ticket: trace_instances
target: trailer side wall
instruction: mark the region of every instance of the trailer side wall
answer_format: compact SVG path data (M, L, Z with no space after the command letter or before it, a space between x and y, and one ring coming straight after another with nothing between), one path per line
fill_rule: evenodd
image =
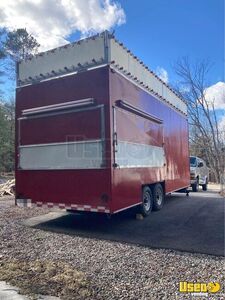
M16 199L31 199L33 204L47 204L71 208L71 205L78 205L80 209L90 207L94 208L103 207L109 212L109 201L107 202L105 195L111 196L111 167L110 142L109 138L110 134L110 116L108 87L109 85L108 68L102 68L94 70L43 82L23 87L17 89L16 98ZM86 142L99 140L102 133L100 126L101 111L97 110L93 110L76 113L70 113L53 116L41 117L30 119L21 120L20 130L19 134L19 119L22 115L22 111L24 110L78 100L92 98L96 101L95 106L104 106L104 112L105 150L105 167L90 167L87 159L87 165L82 167L79 161L74 161L73 152L75 156L80 148L72 149L72 154L67 143L76 141L76 146L85 143L85 147L80 157L80 161L84 160L82 156L84 152L87 157L91 157L95 149ZM69 157L65 156L62 161L62 155L66 150ZM24 155L24 159L18 155ZM72 165L78 163L78 167ZM66 147L63 151L62 147Z
M187 117L156 97L151 95L123 76L114 71L110 71L110 99L112 107L117 107L116 103L118 99L123 100L153 116L162 120L162 131L158 130L156 124L129 112L122 112L116 113L114 129L112 128L112 136L117 130L117 144L123 148L124 142L127 142L123 152L123 159L128 162L127 166L118 166L112 170L113 185L112 196L117 201L113 201L113 210L116 211L136 204L141 201L141 186L161 182L164 184L165 192L169 193L189 186L189 161L188 138L188 128ZM154 157L152 157L152 161L147 161L146 156L149 152L145 145L151 145L152 149L156 146L157 151ZM164 165L159 161L160 153L160 147L163 148L165 159ZM140 161L144 161L143 165L145 165L145 161L150 165L146 167L142 167Z

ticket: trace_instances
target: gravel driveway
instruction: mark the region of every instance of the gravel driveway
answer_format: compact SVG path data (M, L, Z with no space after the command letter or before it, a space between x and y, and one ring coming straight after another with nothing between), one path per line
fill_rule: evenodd
M90 298L84 297L84 299L91 299L95 300L102 299L144 299L156 300L161 299L190 299L190 295L185 295L178 292L179 281L195 281L208 282L213 281L220 282L222 286L222 292L211 296L206 299L225 299L224 288L224 273L225 269L224 258L198 254L192 254L184 253L168 250L155 250L139 246L123 244L115 242L84 238L51 232L44 231L37 229L26 227L22 224L24 219L48 213L47 209L22 209L14 206L14 200L9 197L0 198L0 261L20 260L30 262L37 260L42 261L59 262L64 262L80 272L84 273L90 286L91 294ZM205 299L207 298L201 297L197 299ZM72 298L76 300L76 295Z

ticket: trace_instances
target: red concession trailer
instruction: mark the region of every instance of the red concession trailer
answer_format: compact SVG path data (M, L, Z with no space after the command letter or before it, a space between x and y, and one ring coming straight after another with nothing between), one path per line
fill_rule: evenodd
M54 207L78 211L100 212L110 214L138 205L142 213L147 216L152 209L159 210L163 205L164 195L173 191L184 190L190 185L188 137L187 108L185 104L171 88L161 80L126 48L107 32L40 54L18 63L17 70L16 115L16 205L21 206Z

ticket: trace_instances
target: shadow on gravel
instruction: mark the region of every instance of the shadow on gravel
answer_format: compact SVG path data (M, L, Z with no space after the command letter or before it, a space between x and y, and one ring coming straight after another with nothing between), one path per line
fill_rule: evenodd
M109 219L104 215L91 213L80 214L76 213L55 212L42 216L29 219L25 221L25 225L44 230L84 237L130 243L156 248L162 248L178 250L182 251L224 256L224 213L225 201L215 193L201 192L202 193L190 194L190 198L182 194L174 194L166 198L165 204L162 210L157 212L153 212L150 216L141 220L136 220L135 216L136 210L133 209L114 215Z

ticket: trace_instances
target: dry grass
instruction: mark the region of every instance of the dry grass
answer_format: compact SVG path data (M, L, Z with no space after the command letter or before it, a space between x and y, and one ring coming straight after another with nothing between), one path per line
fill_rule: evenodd
M46 295L57 296L61 299L69 300L82 299L87 299L91 297L91 293L89 289L89 285L84 273L78 271L63 262L43 261L36 260L32 262L24 261L24 262L13 260L15 261L0 261L0 280L5 281L14 286L18 287L21 294L28 295L32 299L37 299L37 295Z

